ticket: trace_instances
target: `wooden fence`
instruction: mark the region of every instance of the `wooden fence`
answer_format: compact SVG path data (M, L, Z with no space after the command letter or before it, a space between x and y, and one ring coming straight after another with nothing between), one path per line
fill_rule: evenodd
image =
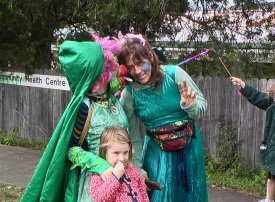
M243 97L239 95L236 88L229 79L225 78L198 77L194 79L197 83L208 103L208 108L205 114L200 120L200 125L204 140L205 150L213 156L216 156L216 143L219 132L219 124L221 115L235 129L240 143L238 150L244 157L244 163L250 166L255 166L258 162L258 151L263 135L265 120L265 112L249 104ZM68 91L4 84L0 84L0 127L6 131L15 130L21 137L25 138L48 141L69 101L72 94ZM250 85L264 92L273 83L275 83L275 79L265 80L252 79L245 82ZM43 73L47 75L51 75L54 73L48 72Z
M265 120L265 111L262 110L252 105L242 96L238 92L237 87L233 86L230 80L226 78L212 78L208 77L202 78L203 77L195 79L198 85L199 86L208 102L208 108L204 116L201 118L200 123L201 131L204 138L205 150L209 152L212 156L216 156L216 144L219 132L219 127L220 117L224 117L227 122L236 130L237 136L240 143L238 149L241 154L244 158L244 163L250 166L254 166L258 164L258 151L263 137ZM275 83L275 79L265 80L254 79L245 81L247 85L254 87L259 90L265 92L268 87L273 83Z

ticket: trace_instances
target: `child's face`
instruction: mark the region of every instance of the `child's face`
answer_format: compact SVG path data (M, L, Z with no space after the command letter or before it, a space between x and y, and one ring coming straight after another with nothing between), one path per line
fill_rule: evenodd
M117 162L121 162L125 165L127 164L129 157L129 150L130 148L128 143L114 143L107 149L106 156L106 160L114 167Z

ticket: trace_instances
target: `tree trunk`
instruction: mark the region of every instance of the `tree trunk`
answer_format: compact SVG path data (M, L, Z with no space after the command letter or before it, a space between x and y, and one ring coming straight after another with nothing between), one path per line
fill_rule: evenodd
M49 43L42 43L35 46L34 65L34 69L50 69L51 67L52 56L51 49L51 44Z

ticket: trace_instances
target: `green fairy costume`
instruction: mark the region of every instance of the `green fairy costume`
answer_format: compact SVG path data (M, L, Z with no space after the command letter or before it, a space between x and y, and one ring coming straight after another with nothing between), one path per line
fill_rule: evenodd
M67 78L73 95L71 100L61 118L44 153L26 190L21 200L22 202L43 201L55 202L66 201L74 202L79 201L92 201L89 194L90 180L90 174L93 172L100 174L110 167L109 163L97 156L100 136L105 126L110 125L117 125L127 128L128 124L126 116L119 102L112 95L105 95L99 99L94 99L91 97L90 90L102 73L104 68L104 56L102 47L98 43L92 42L84 42L66 41L60 46L59 59L64 73ZM85 150L81 147L74 143L74 133L76 126L76 122L80 122L82 108L88 108L92 103L94 108L87 135L85 139L87 147ZM138 154L141 152L140 140L136 138L136 145L133 145L137 151L134 161L138 167L140 164L140 158ZM115 112L110 110L109 103L115 108Z
M207 103L198 87L187 73L179 67L175 66L163 66L162 70L164 74L164 78L162 83L158 90L149 85L143 85L135 82L127 86L122 93L120 100L128 117L130 133L138 133L138 129L135 124L137 119L141 120L147 130L151 130L158 128L166 124L175 122L181 120L188 120L193 119L195 122L195 136L186 148L178 151L171 152L163 151L159 145L147 134L145 136L143 151L142 155L143 159L143 169L147 172L149 179L159 183L165 188L161 191L157 190L152 190L148 193L150 201L155 202L208 202L208 196L203 143L197 119L202 116L206 109ZM188 86L196 92L196 100L183 110L180 106L181 97L178 88L177 83L186 80Z

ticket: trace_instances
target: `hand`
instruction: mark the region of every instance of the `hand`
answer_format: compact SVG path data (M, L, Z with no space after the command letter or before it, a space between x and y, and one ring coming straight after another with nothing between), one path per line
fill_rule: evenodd
M149 180L147 176L145 178L145 184L147 188L147 190L162 190L165 188L163 187L162 187L159 183Z
M113 173L118 179L124 174L125 170L124 164L122 162L118 161L115 166L113 170Z
M114 169L111 165L107 170L104 171L101 175L102 180L105 181L112 173Z
M232 81L233 85L237 86L241 86L239 87L243 88L245 87L245 82L240 79L241 78L234 77L230 77L231 81Z
M186 81L184 79L182 83L179 82L178 84L178 88L181 96L181 106L186 107L184 106L189 106L195 99L196 98L195 91L191 91L193 90L188 86L187 85Z

